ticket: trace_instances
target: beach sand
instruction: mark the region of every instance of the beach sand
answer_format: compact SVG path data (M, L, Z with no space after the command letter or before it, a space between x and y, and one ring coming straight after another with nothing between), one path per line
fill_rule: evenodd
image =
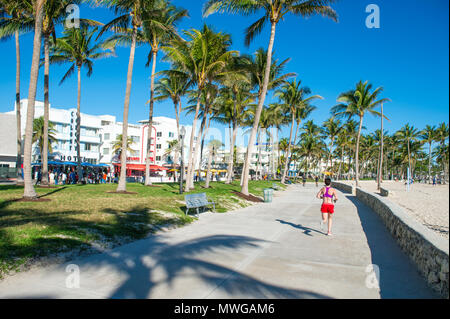
M393 202L404 208L406 212L410 213L417 221L445 238L449 239L449 185L438 185L434 186L427 184L414 184L410 185L410 190L408 193L403 181L384 181L381 187L385 189L389 190L389 194L388 199ZM365 190L378 193L376 181L360 181L360 186Z

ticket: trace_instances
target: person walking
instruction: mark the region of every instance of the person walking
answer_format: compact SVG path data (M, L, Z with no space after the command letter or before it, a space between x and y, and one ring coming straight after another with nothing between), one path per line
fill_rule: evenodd
M330 236L332 235L331 228L332 230L332 217L334 213L334 209L335 207L334 203L338 200L337 193L335 189L331 187L331 178L326 176L325 181L325 186L321 188L319 192L317 193L316 197L323 200L321 208L322 218L320 224L321 229L323 229L324 224L328 222L328 231L327 235Z
M319 179L318 175L316 175L315 178L316 187L318 187L318 183Z

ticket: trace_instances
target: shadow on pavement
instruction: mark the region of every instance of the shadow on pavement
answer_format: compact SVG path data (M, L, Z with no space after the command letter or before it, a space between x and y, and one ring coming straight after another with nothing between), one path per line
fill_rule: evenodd
M387 229L380 217L367 206L360 202L355 196L349 195L345 195L356 207L372 256L372 264L379 266L380 276L379 281L381 298L439 298L427 285L424 278L422 278L415 265L401 249Z
M143 246L119 250L121 256L108 254L104 254L95 260L83 262L80 266L89 268L106 266L111 267L123 274L128 278L114 290L109 297L114 299L133 298L133 299L152 298L152 291L161 286L165 289L176 289L175 282L182 279L191 280L198 280L201 286L209 285L215 287L212 292L224 292L229 296L247 296L244 298L289 298L293 299L306 298L330 298L330 297L312 292L287 288L267 283L248 275L227 267L202 259L199 255L210 252L227 253L226 249L235 249L241 247L257 247L259 240L250 237L240 236L216 235L199 238L174 245L169 245L160 241L157 237ZM183 291L188 293L190 288L184 288L184 290L177 293L177 298L184 298ZM205 299L209 296L201 296Z
M289 222L284 221L284 220L277 219L275 220L281 223L281 224L285 224L293 227L294 228L302 230L305 235L312 236L311 233L312 232L318 233L323 235L327 235L327 233L311 228L304 226L300 224L296 224Z

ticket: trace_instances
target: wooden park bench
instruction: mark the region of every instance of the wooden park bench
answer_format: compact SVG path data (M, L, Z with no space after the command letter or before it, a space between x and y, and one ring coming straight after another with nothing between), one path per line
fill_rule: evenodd
M189 209L196 209L197 215L198 217L199 215L199 208L203 208L212 205L213 207L213 211L215 211L215 204L213 201L209 201L207 197L206 198L206 193L198 193L196 194L191 194L185 195L185 200L187 209L186 212L186 216L188 213Z

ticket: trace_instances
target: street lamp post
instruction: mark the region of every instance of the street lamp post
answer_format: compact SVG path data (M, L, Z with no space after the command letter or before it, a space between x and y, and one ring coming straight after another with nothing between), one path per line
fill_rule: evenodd
M184 141L186 130L184 126L182 126L180 130L181 146L181 152L180 179L180 184L179 193L181 194L183 193L183 189L184 167Z

